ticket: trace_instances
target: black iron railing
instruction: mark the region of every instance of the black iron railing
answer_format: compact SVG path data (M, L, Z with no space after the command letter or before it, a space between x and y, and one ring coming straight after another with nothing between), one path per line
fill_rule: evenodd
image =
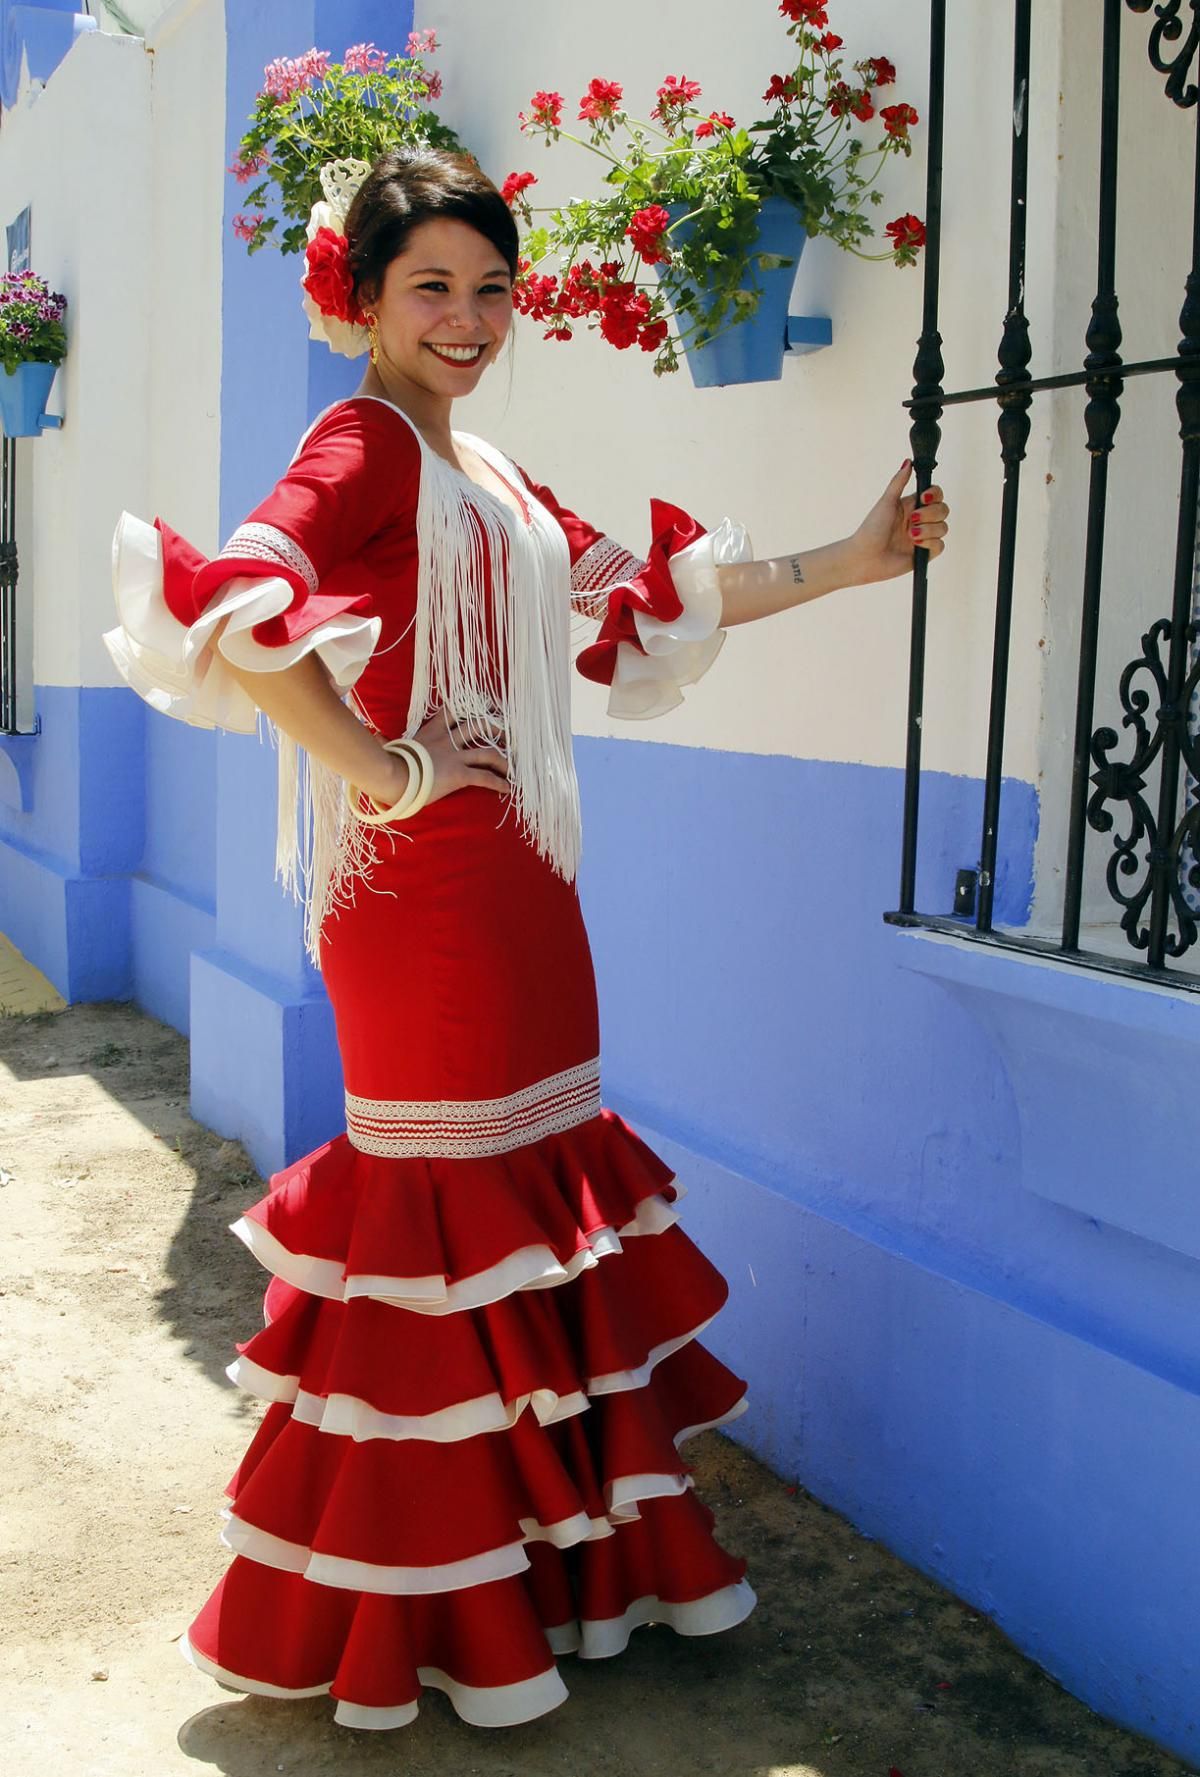
M0 444L0 734L14 735L20 731L18 725L17 598L18 566L16 535L15 467L16 451L12 440L5 436Z
M1200 604L1196 594L1197 516L1200 511L1200 130L1196 135L1191 269L1187 276L1177 355L1124 364L1116 276L1118 157L1121 134L1120 54L1123 11L1155 14L1148 53L1174 105L1200 119L1200 89L1191 75L1200 52L1200 0L1105 0L1097 15L1102 44L1096 287L1080 370L1033 377L1025 292L1031 31L1031 0L1015 0L1008 293L994 382L986 387L945 391L939 304L947 0L932 0L924 311L909 409L918 494L933 481L947 408L995 401L1003 469L992 672L982 823L973 922L916 910L927 605L927 556L918 550L914 572L900 903L889 922L958 933L985 942L1142 977L1167 974L1167 960L1181 958L1200 938ZM1056 940L993 926L1021 476L1036 395L1077 386L1087 394L1084 422L1090 467L1061 936ZM1094 728L1109 468L1128 378L1175 374L1182 459L1171 611L1154 622L1119 680L1128 758L1113 757L1123 741L1111 727ZM1081 909L1089 832L1110 835L1106 880L1129 951L1120 957L1081 947ZM1200 975L1172 967L1168 980L1200 991ZM1122 807L1121 831L1111 810Z

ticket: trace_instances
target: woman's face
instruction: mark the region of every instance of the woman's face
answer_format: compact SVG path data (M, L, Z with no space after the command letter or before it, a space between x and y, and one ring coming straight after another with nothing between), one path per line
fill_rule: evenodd
M512 281L502 255L486 237L458 219L436 218L414 227L401 253L388 264L377 303L363 305L377 316L381 350L379 368L393 377L399 375L432 394L452 398L469 393L504 344L513 316Z

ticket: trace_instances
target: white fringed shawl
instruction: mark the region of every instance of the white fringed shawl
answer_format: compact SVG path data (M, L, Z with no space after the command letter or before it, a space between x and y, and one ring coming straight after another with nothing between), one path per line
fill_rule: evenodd
M521 492L531 520L527 525L505 502L473 482L429 447L414 426L420 446L421 468L416 522L418 563L414 674L405 733L409 737L440 707L471 742L498 746L509 760L512 807L524 833L558 874L573 881L578 867L581 838L579 799L571 746L570 707L570 563L567 542L559 525L531 494ZM279 745L279 818L276 872L295 900L305 902L305 947L316 964L322 923L332 910L351 904L359 880L368 882L379 830L353 819L341 779L281 733ZM499 451L470 434L456 434L504 479L519 488L519 472Z

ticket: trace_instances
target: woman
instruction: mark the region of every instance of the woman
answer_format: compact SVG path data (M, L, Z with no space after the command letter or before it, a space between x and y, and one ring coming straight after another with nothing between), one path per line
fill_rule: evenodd
M852 538L782 560L753 562L739 526L709 534L674 508L656 505L650 562L642 564L568 511L491 446L451 429L452 407L502 351L511 321L518 238L506 204L473 163L443 154L385 156L367 177L319 252L344 253L349 290L324 280L328 312L365 320L372 358L357 395L319 416L281 482L211 563L165 528L122 519L115 576L123 626L107 639L119 666L155 706L190 720L249 730L261 709L281 733L281 865L308 900L308 931L335 1009L347 1094L347 1132L284 1171L236 1229L271 1272L265 1329L245 1345L230 1374L271 1405L232 1484L226 1539L237 1559L186 1639L190 1658L227 1685L269 1695L335 1695L339 1722L383 1729L413 1720L422 1686L441 1688L468 1722L497 1726L532 1719L566 1696L553 1656L618 1653L634 1627L655 1620L690 1635L731 1627L755 1604L740 1563L718 1548L678 1450L692 1432L729 1422L745 1407L743 1384L696 1340L725 1300L725 1282L676 1225L671 1173L599 1099L596 998L575 888L580 823L568 728L571 607L601 623L580 667L612 686L612 709L634 715L669 707L715 656L725 627L911 568L914 543L940 554L948 512L936 488L918 513L903 494L907 463ZM305 843L295 836L297 744L305 754Z

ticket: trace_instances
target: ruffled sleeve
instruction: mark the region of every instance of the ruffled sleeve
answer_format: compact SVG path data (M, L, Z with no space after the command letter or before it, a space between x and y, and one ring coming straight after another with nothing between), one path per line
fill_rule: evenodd
M378 642L382 619L372 611L371 578L356 571L354 559L371 537L394 519L406 498L414 503L420 451L408 427L399 427L379 405L347 401L320 417L306 436L286 474L211 562L161 520L152 525L123 513L113 542L113 577L119 624L103 638L120 673L152 707L197 726L253 733L257 720L256 704L228 670L227 663L251 671L278 671L315 652L340 693L354 685ZM214 632L227 620L215 645Z
M682 702L683 688L698 681L712 664L724 643L725 633L720 627L722 604L716 569L723 564L752 560L750 541L744 527L727 518L711 533L675 505L654 499L650 503L652 537L648 559L640 559L563 506L548 489L521 473L532 493L552 512L565 533L571 554L572 607L600 623L598 637L580 652L575 665L584 677L609 686L608 714L619 718L646 719L668 712Z

